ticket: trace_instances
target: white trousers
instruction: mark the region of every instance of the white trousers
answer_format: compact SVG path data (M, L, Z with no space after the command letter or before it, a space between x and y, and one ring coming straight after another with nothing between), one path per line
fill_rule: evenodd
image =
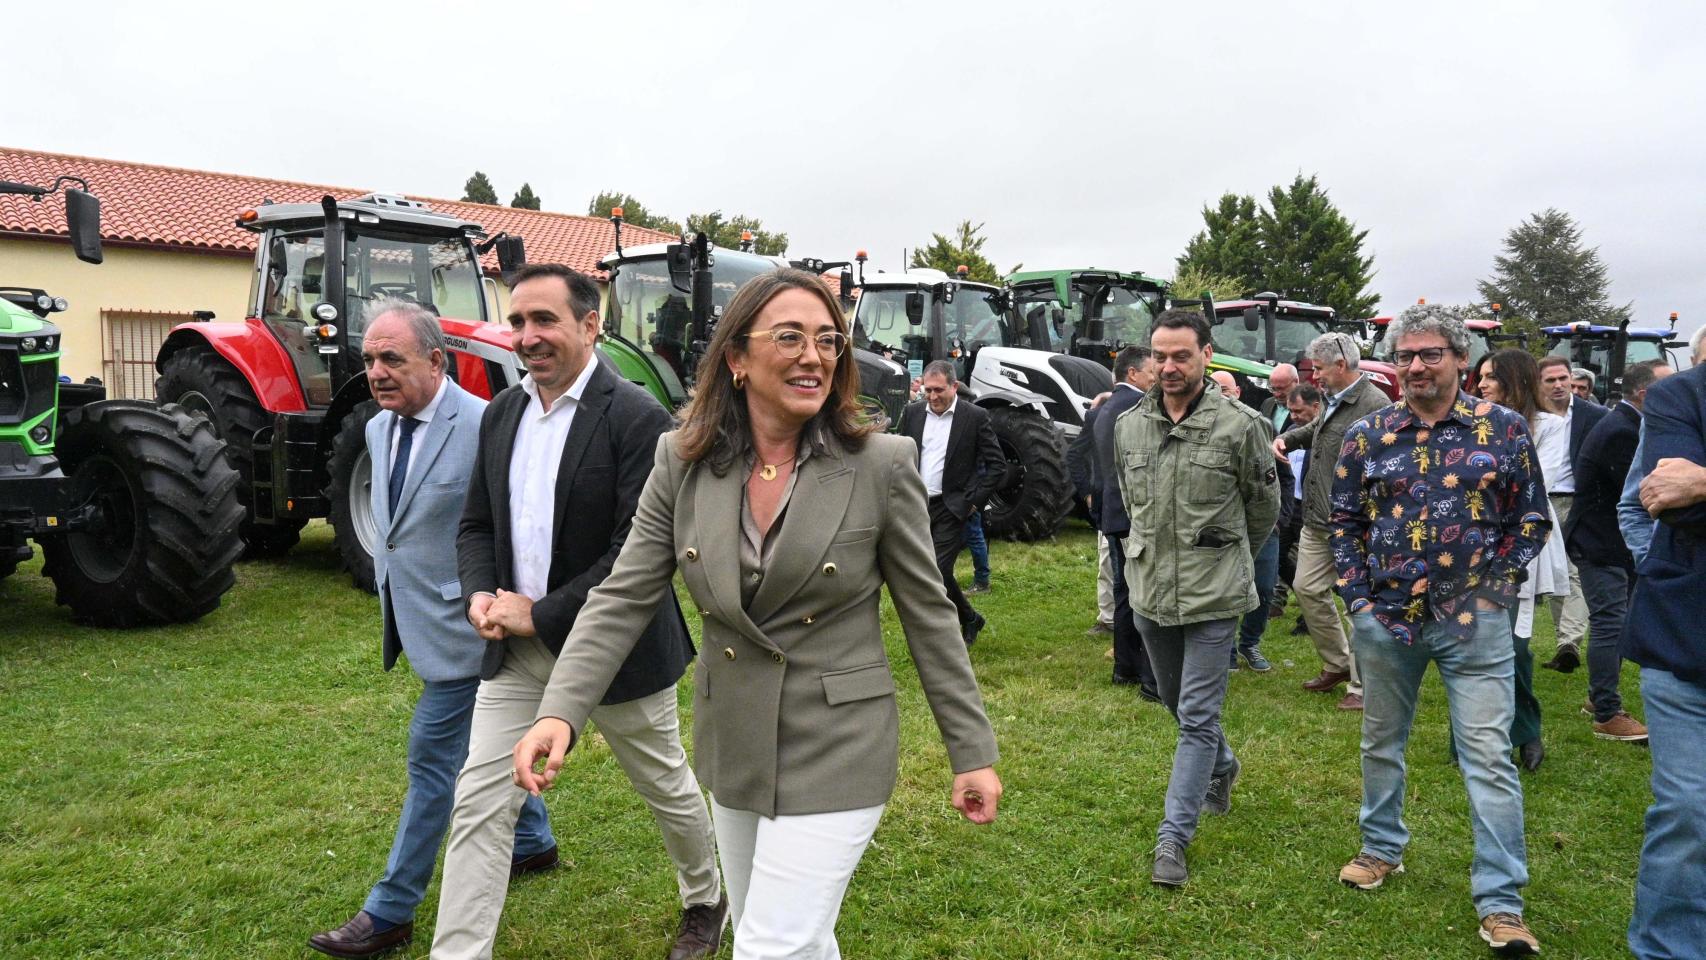
M770 817L722 806L712 797L711 809L734 928L733 960L840 960L834 929L846 888L880 820L885 805L831 813Z
M490 957L507 891L515 822L527 794L513 782L513 747L531 726L556 659L537 638L513 638L498 675L481 683L477 694L467 761L458 778L431 956L437 960L486 960ZM647 802L663 834L664 846L676 867L682 906L717 903L720 896L713 831L705 801L681 743L674 686L639 699L595 708L590 717L638 793Z

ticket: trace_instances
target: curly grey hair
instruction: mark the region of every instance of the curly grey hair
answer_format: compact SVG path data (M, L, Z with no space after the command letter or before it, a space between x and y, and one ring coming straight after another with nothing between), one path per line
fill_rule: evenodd
M447 345L437 316L429 309L414 301L398 298L385 298L370 304L365 313L365 327L371 327L374 322L386 315L397 314L405 319L419 346L423 358L429 358L433 350L447 352Z
M1317 367L1330 364L1336 360L1344 359L1349 370L1357 370L1360 362L1360 346L1354 338L1346 334L1338 332L1329 332L1317 336L1307 347L1306 354Z
M1462 312L1459 308L1442 304L1417 304L1405 309L1388 326L1385 338L1385 344L1388 355L1397 349L1399 339L1411 334L1432 333L1439 334L1459 357L1468 358L1470 349L1470 340Z

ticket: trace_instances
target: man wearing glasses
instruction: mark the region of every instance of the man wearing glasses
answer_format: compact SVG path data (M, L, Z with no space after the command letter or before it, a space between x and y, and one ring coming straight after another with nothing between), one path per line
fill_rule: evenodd
M1508 609L1517 602L1518 580L1545 543L1550 527L1546 493L1526 421L1512 410L1466 396L1459 387L1469 351L1469 337L1457 311L1434 304L1409 307L1388 328L1405 399L1357 421L1345 435L1331 496L1331 540L1343 598L1351 614L1355 654L1367 695L1362 736L1361 851L1339 873L1342 883L1371 890L1399 871L1409 835L1402 819L1406 775L1404 753L1428 663L1437 665L1447 698L1471 813L1474 843L1470 885L1483 939L1501 955L1538 954L1538 942L1523 921L1521 888L1528 882L1521 788L1511 756L1509 729L1514 709L1515 652Z
M921 381L923 400L910 404L902 414L901 431L915 441L920 450L920 469L926 488L934 549L946 592L958 611L964 642L970 647L986 621L968 602L954 574L955 561L964 545L966 522L973 512L980 510L1005 471L1006 463L987 412L972 404L958 405L954 365L943 359L926 365Z
M1293 584L1308 631L1323 665L1319 674L1301 685L1309 692L1330 693L1348 681L1347 693L1338 703L1339 710L1354 711L1363 708L1362 685L1333 594L1338 576L1329 542L1330 498L1339 449L1349 428L1363 417L1388 405L1385 395L1359 371L1360 350L1352 338L1341 333L1323 333L1306 350L1326 397L1325 411L1312 422L1288 431L1273 442L1276 457L1300 450L1310 451L1303 481L1303 526L1299 541Z

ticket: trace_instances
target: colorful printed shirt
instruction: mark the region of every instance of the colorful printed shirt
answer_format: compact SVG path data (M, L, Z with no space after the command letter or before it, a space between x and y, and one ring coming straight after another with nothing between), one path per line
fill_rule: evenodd
M1526 422L1512 410L1460 393L1450 411L1433 427L1415 417L1402 401L1371 414L1350 427L1341 450L1331 496L1331 545L1339 576L1337 587L1352 613L1367 609L1401 642L1413 643L1428 620L1439 624L1452 636L1465 640L1474 633L1474 600L1485 597L1507 607L1517 603L1517 585L1526 568L1542 549L1551 527L1544 483Z

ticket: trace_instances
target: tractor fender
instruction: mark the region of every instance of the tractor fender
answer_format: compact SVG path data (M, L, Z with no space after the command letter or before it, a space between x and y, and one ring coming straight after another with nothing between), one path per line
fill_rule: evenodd
M980 390L975 393L974 404L985 409L1008 407L1028 408L1046 420L1049 416L1047 409L1043 402L1044 398L1037 394L1026 391L1008 390Z
M256 319L242 324L193 322L178 325L171 330L157 354L155 365L157 372L168 357L181 350L205 344L234 366L248 383L262 407L269 412L301 412L307 409L294 366L282 346Z
M319 462L326 463L329 459L344 417L361 403L372 399L371 389L365 376L350 378L339 390L332 399L320 424L317 443L323 453Z

